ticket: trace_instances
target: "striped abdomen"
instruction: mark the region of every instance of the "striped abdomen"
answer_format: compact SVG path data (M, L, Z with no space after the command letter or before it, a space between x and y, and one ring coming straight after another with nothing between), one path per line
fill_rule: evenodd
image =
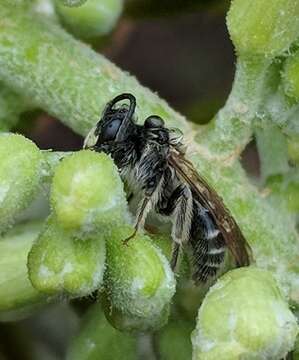
M200 204L198 200L194 199L193 202L193 215L189 241L192 253L193 273L193 280L196 282L205 282L210 278L216 275L224 260L225 252L226 248L224 239L221 233L217 227L209 211Z

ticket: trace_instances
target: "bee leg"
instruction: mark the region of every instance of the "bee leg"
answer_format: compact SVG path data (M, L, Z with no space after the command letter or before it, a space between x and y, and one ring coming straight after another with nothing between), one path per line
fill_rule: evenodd
M171 259L170 263L171 267L171 268L174 272L176 269L177 264L179 255L180 253L180 249L181 245L176 242L173 243Z
M136 218L136 223L134 228L134 232L127 238L123 240L124 245L127 245L129 241L130 240L135 237L138 231L143 225L146 217L151 208L151 197L147 196L141 201L141 205L139 207Z
M130 204L134 197L134 193L132 192L128 194L130 195L127 196L127 202Z
M160 155L155 152L151 153L146 153L143 159L144 160L140 160L139 169L137 173L137 179L144 191L144 197L141 202L137 212L136 218L135 229L132 235L127 238L122 242L127 245L130 239L134 238L139 229L143 227L146 217L151 209L155 206L160 196L164 181L164 161L161 165ZM151 163L150 159L154 159L156 164L156 169L151 169L150 176L148 176L149 171L149 164Z
M180 187L175 190L176 198L175 206L173 211L174 219L173 221L172 236L174 243L172 251L171 266L173 270L175 269L177 264L180 250L182 244L188 242L191 225L193 209L193 203L192 194L190 188L184 185L180 185Z
M185 185L181 185L180 190L177 196L175 207L173 213L174 218L173 223L172 233L172 237L175 242L180 244L185 243L189 240L189 233L191 225L192 218L193 212L193 200L191 191L189 187Z

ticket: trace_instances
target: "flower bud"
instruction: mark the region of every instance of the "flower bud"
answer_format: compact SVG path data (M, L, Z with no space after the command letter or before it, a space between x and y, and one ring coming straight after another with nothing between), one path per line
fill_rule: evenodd
M113 305L105 294L101 294L101 302L106 318L113 327L118 330L124 332L136 333L145 332L151 332L163 327L167 322L169 317L170 311L170 305L168 304L158 313L150 317L138 316L126 313L126 312L119 309Z
M255 268L239 268L227 273L210 289L199 310L197 322L197 326L192 335L193 351L193 359L215 360L220 358L233 360L242 358L259 359L269 359L278 360L285 357L289 351L293 349L298 329L296 318L289 309L287 304L270 272Z
M75 238L73 233L67 231L62 229L53 217L50 217L44 229L31 249L28 259L29 277L34 287L41 292L48 294L64 294L71 297L84 296L90 294L101 286L105 264L105 243L103 238L99 235L95 235L82 240Z
M53 210L59 223L65 229L76 231L84 235L99 230L103 233L108 228L120 222L122 223L127 216L127 206L122 182L119 176L118 171L112 160L107 155L87 150L83 150L63 159L57 168L53 180L51 194L51 202Z
M96 37L108 34L114 28L123 8L123 0L89 0L81 5L79 6L65 6L60 0L56 0L56 9L62 20L62 21L73 33L82 38L89 38Z
M6 229L13 221L16 215L30 203L39 187L42 169L42 154L33 142L20 135L6 133L0 134L0 156L1 160L0 165L0 232Z
M130 317L148 320L157 319L170 301L175 291L175 283L174 276L166 259L159 249L155 246L147 236L139 234L129 241L128 245L124 245L122 241L132 234L133 228L129 226L124 226L111 230L111 234L107 241L107 260L106 287L112 309L115 308L125 315Z
M227 18L227 23L230 35L238 54L242 56L253 55L261 55L265 57L272 58L281 55L288 50L293 42L298 38L299 32L299 0L277 0L273 1L263 0L233 0Z

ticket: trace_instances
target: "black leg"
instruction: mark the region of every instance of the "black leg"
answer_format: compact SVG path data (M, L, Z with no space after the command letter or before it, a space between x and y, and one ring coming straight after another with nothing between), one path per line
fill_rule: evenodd
M135 228L133 233L127 238L123 240L123 242L126 246L128 244L129 240L130 240L135 237L139 229L144 223L146 217L151 208L151 198L149 197L145 197L142 201L137 213L136 220Z
M171 259L170 263L171 267L172 270L175 271L177 264L180 251L180 244L174 242L173 245Z

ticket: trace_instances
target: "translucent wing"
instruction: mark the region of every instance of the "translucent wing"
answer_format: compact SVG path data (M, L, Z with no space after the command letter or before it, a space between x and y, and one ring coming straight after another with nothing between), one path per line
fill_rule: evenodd
M186 159L183 154L176 149L172 148L169 155L169 164L175 169L178 176L191 187L193 191L197 194L200 201L203 206L210 211L216 224L224 239L227 246L234 258L237 266L248 266L252 258L251 250L239 227L227 208L225 206L221 198L196 171L191 162Z

